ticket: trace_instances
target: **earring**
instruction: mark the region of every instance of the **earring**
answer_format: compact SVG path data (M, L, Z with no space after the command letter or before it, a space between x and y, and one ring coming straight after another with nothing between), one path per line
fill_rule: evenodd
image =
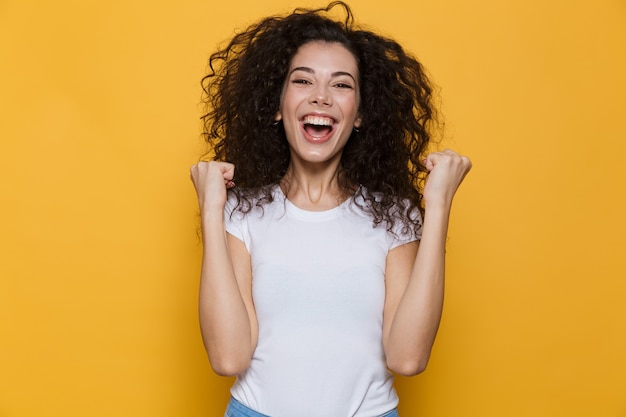
M274 126L278 126L281 120L277 120L275 121L270 125Z
M361 130L355 127L353 127L353 129L355 133L359 133L360 131Z

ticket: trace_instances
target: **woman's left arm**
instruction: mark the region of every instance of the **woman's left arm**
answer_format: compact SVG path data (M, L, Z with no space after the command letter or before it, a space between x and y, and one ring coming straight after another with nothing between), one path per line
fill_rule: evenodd
M439 325L443 306L445 271L445 246L450 212L454 195L463 179L471 168L470 159L447 150L430 154L425 161L426 168L430 171L424 191L425 212L420 243L415 242L399 246L390 251L387 257L385 280L386 288L383 328L383 343L389 369L401 375L414 375L423 371L426 367Z

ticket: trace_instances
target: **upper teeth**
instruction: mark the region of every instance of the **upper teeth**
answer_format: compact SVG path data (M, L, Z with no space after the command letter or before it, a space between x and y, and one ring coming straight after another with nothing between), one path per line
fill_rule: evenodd
M306 116L304 119L304 123L314 125L331 126L333 122L330 118L325 117L311 116Z

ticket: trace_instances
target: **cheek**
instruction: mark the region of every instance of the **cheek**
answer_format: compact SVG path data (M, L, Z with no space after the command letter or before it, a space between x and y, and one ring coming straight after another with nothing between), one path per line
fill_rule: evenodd
M294 87L288 84L283 90L280 97L280 101L281 107L292 107L298 103L301 102L305 94L302 90Z
M350 115L356 117L359 111L359 102L358 98L354 97L346 97L343 101L342 99L341 106L346 116Z

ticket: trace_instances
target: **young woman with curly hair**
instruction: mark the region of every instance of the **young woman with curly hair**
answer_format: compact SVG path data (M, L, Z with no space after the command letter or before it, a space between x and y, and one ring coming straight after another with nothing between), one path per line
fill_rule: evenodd
M349 6L338 1L321 10L297 9L289 15L268 17L235 36L226 47L210 56L210 72L203 80L207 109L204 119L206 138L214 153L214 161L195 164L190 171L199 200L204 249L199 304L202 335L212 367L219 375L237 375L226 416L245 416L299 417L396 416L398 399L393 388L393 374L414 375L425 370L440 321L444 289L445 241L453 196L471 166L470 160L449 150L425 155L435 114L431 100L432 88L419 62L391 40L355 26ZM341 21L330 17L337 7L345 14Z

